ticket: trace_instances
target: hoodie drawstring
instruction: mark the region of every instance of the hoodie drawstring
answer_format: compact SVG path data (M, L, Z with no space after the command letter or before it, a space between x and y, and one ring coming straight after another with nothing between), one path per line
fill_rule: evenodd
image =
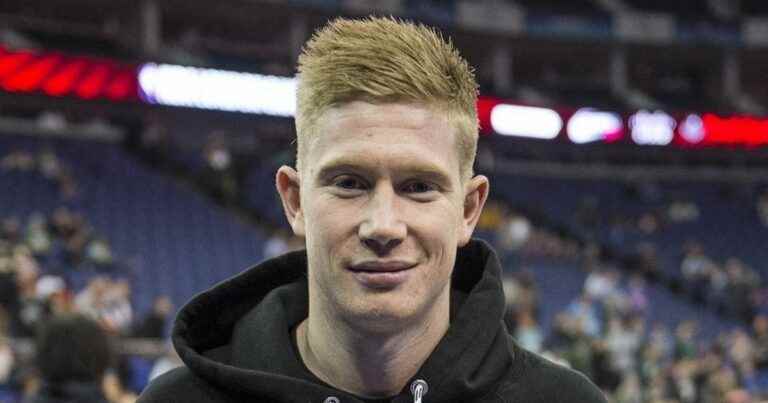
M426 395L428 391L428 385L426 381L420 379L413 382L410 387L410 390L413 397L413 403L423 403L422 397ZM340 400L334 396L330 396L325 399L323 403L340 403Z
M422 397L426 395L428 391L428 386L426 381L420 379L415 381L411 385L410 390L413 397L413 403L422 403Z

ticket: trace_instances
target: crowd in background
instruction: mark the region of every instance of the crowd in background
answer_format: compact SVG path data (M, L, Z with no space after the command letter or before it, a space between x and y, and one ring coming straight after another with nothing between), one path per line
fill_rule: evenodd
M715 340L703 340L697 333L698 323L694 320L683 321L671 328L652 319L649 308L654 302L648 294L648 280L655 281L655 276L631 266L615 267L602 258L595 244L580 244L564 235L541 229L500 202L494 202L480 224L480 230L495 229L496 233L490 234L502 256L517 255L519 267L511 267L509 258L504 262L509 268L504 284L508 307L505 321L511 332L523 347L541 354L558 363L569 366L589 376L608 396L611 403L731 403L752 402L768 397L768 390L759 378L760 371L768 371L768 313L754 310L749 317L741 316L734 299L752 295L737 289L754 280L753 273L735 258L726 263L726 290L722 295L722 314L749 320L745 326L722 333ZM533 273L537 267L526 263L543 257L547 260L571 261L573 270L585 270L585 279L581 292L548 324L542 322L541 305L549 302L542 299L539 290L548 284L538 284ZM691 245L691 253L683 261L683 271L693 270L688 266L699 264L691 259L702 257L700 246Z
M494 243L506 268L505 292L508 298L507 326L522 346L585 373L602 388L614 403L682 403L747 402L766 393L757 375L768 368L768 314L754 304L766 300L756 272L736 257L718 265L697 242L687 243L680 267L684 292L698 302L706 303L721 314L743 320L746 325L705 341L697 337L697 322L685 321L670 329L649 318L648 281L657 282L659 274L655 245L640 242L629 258L605 261L603 247L594 241L584 241L561 227L541 222L500 200L490 200L478 224L477 235ZM126 337L164 338L173 306L167 297L158 297L150 313L140 316L133 310L131 286L119 258L113 255L109 242L75 209L61 206L49 215L35 213L26 218L0 217L0 403L8 390L31 396L49 391L54 375L39 362L53 357L37 356L35 362L25 362L12 347L13 340L25 337L37 340L39 351L46 351L42 335L75 326L94 331L88 337L110 340ZM575 270L586 270L583 291L549 323L542 323L540 290L533 274L536 260L567 262ZM228 205L243 185L233 173L233 151L218 136L212 135L200 155L202 164L195 181L216 200ZM78 197L77 182L64 163L50 149L39 153L13 152L0 159L0 169L38 174L56 183L64 200ZM101 363L93 364L92 381L103 380L97 388L110 403L132 401L137 391L130 391L131 375L125 358L111 350ZM261 252L267 258L302 247L302 240L291 235L289 229L273 226ZM689 201L676 201L669 206L669 216L677 220L695 220L699 215L696 204ZM633 221L633 230L653 234L661 224L655 214L642 214ZM154 362L150 378L179 365L178 357L170 350ZM596 222L587 203L574 211L582 223ZM757 201L757 210L768 204L765 193ZM46 324L57 324L52 331Z
M133 308L131 284L125 266L113 253L109 241L95 230L83 214L65 204L78 195L76 180L67 166L50 148L38 153L15 151L0 158L0 169L3 173L22 172L39 175L57 185L63 205L48 215L36 211L25 218L0 216L0 402L12 401L19 396L33 397L55 392L59 388L71 388L85 380L98 384L98 389L109 402L130 402L136 394L128 389L132 374L128 362L116 353L110 343L110 350L91 357L89 346L108 345L110 340L128 337L164 340L168 319L174 309L170 299L164 296L158 296L150 312L138 316ZM37 352L32 360L22 354L15 344L20 340L34 340ZM71 356L63 357L65 351L79 351L82 358L93 358L86 368L78 368ZM77 393L93 393L93 388L78 389ZM70 337L74 331L78 337Z
M699 243L692 242L684 246L685 251L680 269L683 279L684 289L695 303L710 305L720 313L735 317L747 322L753 320L756 315L768 313L768 289L763 283L760 274L736 257L731 257L721 264L707 255L703 247Z
M529 268L513 272L505 279L505 291L508 301L507 323L511 332L523 347L542 354L554 361L571 367L589 376L609 397L609 401L619 403L731 403L756 401L758 397L765 398L768 391L758 378L758 371L768 369L768 315L756 315L750 327L732 329L713 340L702 340L697 337L697 323L693 320L681 322L674 328L669 328L648 316L649 298L644 277L635 274L627 275L614 269L595 266L587 276L582 291L554 320L548 327L540 323L539 305L548 303L540 300L538 288L547 284L537 284Z

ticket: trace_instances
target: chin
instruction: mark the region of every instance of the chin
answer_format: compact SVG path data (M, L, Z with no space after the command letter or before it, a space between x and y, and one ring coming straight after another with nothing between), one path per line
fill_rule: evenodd
M418 311L415 307L401 306L396 304L378 303L375 301L366 301L366 303L345 309L345 316L350 326L361 331L376 333L390 333L406 326L417 320L419 316Z

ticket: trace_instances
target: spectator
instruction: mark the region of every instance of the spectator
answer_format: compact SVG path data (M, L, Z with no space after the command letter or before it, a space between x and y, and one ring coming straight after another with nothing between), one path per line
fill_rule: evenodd
M90 280L85 288L81 292L76 295L75 302L78 312L92 319L97 319L104 304L104 296L110 286L108 278L102 277L95 277Z
M691 320L687 320L678 325L675 332L674 356L676 360L687 359L694 359L697 354L697 350L694 338L696 330L696 326L695 322Z
M68 315L53 318L42 326L36 344L36 361L42 380L41 388L36 394L28 399L27 403L106 402L102 384L105 373L114 360L108 336L96 322L79 315Z
M640 381L638 376L633 374L624 378L617 391L616 396L616 403L643 403L643 395Z
M667 385L668 385L667 395L673 399L681 403L695 403L698 398L696 385L693 378L693 374L695 362L691 360L681 360L674 363L669 373Z
M26 244L28 245L35 256L41 256L48 255L51 249L53 240L46 225L45 217L40 212L35 212L30 217L27 225L25 237Z
M693 221L698 220L700 213L698 206L693 201L687 201L677 200L670 204L667 213L670 221L677 223Z
M39 278L40 269L37 263L25 247L18 247L14 252L13 261L15 268L15 278L18 291L18 304L20 324L21 326L18 333L19 336L29 336L34 333L34 329L38 322L47 316L48 312L48 308L44 300L38 297L37 292L37 282Z
M108 269L112 267L113 263L113 258L111 248L108 241L104 238L100 237L96 237L89 242L86 251L86 259L101 269Z
M230 203L235 201L239 191L232 153L226 143L224 133L220 131L214 131L209 137L208 143L203 151L203 158L205 162L205 167L201 177L203 186L211 191L216 199L224 203Z
M754 334L755 344L755 361L758 368L763 369L768 368L768 316L761 314L753 318L752 326L752 330Z
M51 231L56 237L65 240L69 238L76 233L78 229L75 216L67 207L59 207L54 211L49 224Z
M617 389L622 379L621 373L615 367L614 362L614 358L605 340L595 340L592 344L592 364L591 368L593 379L596 385L604 391L612 393Z
M690 243L686 248L685 256L681 264L681 272L688 291L691 295L694 301L701 303L705 301L705 296L707 288L709 284L709 277L713 269L714 263L704 254L702 246L697 243Z
M646 312L648 305L648 298L645 280L642 276L635 274L630 279L627 293L628 295L631 313L643 316Z
M522 347L530 351L538 353L542 351L543 337L542 332L535 320L531 310L520 310L517 315L516 326L514 334L516 339Z
M768 226L768 190L764 190L760 195L757 201L756 208L758 215L762 221L763 225Z
M4 171L30 171L34 169L35 165L35 161L34 157L31 153L24 151L15 151L5 155L0 161L0 167Z
M657 322L653 327L648 338L649 340L649 345L654 348L661 358L669 358L673 356L674 341L667 327Z
M532 230L532 226L529 220L523 216L514 214L507 217L498 228L497 239L501 249L501 253L506 256L520 249L530 238Z
M635 373L636 365L636 359L642 340L642 329L641 322L633 318L629 318L623 319L615 318L610 320L606 337L606 345L612 356L615 369L624 375Z
M619 274L614 270L610 270L602 268L597 268L590 273L587 277L584 286L584 291L593 301L602 302L611 297L617 292Z
M125 280L120 280L113 282L109 282L104 294L98 314L98 318L101 324L108 330L121 334L126 333L130 328L133 318L133 311L130 303L131 291L130 284Z
M138 397L138 396L125 388L118 375L113 371L108 371L105 375L102 384L102 388L107 399L111 403L135 403Z
M727 286L727 294L728 298L727 305L729 313L743 321L750 322L754 313L751 301L752 292L755 290L755 285L758 284L759 278L738 259L734 258L729 258L725 265L725 269L728 281Z
M134 331L134 337L162 339L165 335L165 328L170 315L173 309L173 304L168 296L160 296L155 298L151 312L144 318Z
M567 312L577 320L585 334L591 337L599 337L602 329L601 323L598 314L597 310L590 296L584 291L578 298L571 303L567 309Z
M12 372L15 362L15 357L8 340L9 322L9 317L6 311L0 306L0 391L10 383Z
M476 228L481 231L497 231L501 226L506 215L506 206L501 202L497 200L488 200L479 220Z
M63 170L61 162L51 148L47 148L38 155L39 170L43 177L53 180L59 180Z
M273 232L269 239L265 242L263 252L263 258L266 259L281 255L289 250L288 241L289 235L286 230L281 228Z

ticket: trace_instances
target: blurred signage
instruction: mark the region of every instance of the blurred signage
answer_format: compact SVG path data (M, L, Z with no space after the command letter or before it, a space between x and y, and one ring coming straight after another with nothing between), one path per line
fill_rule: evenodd
M15 93L43 94L54 97L67 97L85 100L138 101L153 104L291 117L295 114L296 98L296 81L294 77L283 77L164 64L146 63L140 66L107 59L66 55L56 52L13 50L0 45L0 90ZM585 107L577 109L523 105L497 98L481 96L477 104L481 133L550 141L567 141L575 144L631 142L638 145L694 147L721 146L755 147L768 146L768 119L751 116L723 116L712 113L674 114L659 110L653 111L641 110L625 116L616 112Z
M293 116L296 102L296 86L295 79L291 77L282 77L163 64L146 63L141 67L138 76L142 97L147 103L175 106L280 116Z
M55 97L72 97L87 100L103 99L115 101L131 101L138 100L135 66L106 59L63 55L57 52L41 52L29 50L11 50L0 45L0 87L3 91L18 93L40 93Z
M699 144L705 139L706 132L702 118L697 114L689 114L680 124L678 130L682 140L690 144Z
M482 135L500 135L551 141L566 141L576 144L603 143L631 143L643 146L658 146L701 147L722 146L753 147L768 146L768 119L749 116L737 116L725 117L710 113L673 114L660 110L651 111L642 110L623 116L617 112L600 110L586 107L576 110L565 108L548 108L518 105L491 97L480 97L477 107Z
M639 145L659 145L663 146L671 143L674 137L674 133L677 123L674 118L665 112L661 111L647 112L649 111L641 110L629 117L629 127L631 131L632 140Z
M563 126L563 121L559 114L554 110L545 108L506 104L498 104L491 109L490 120L491 126L496 133L507 136L525 137L539 139L553 139L557 137Z
M574 113L568 121L566 131L568 138L574 143L579 144L583 144L600 141L611 142L617 141L622 138L624 131L623 122L621 116L616 113L596 110L592 108L581 108Z
M768 119L744 116L728 117L721 117L711 113L703 114L702 120L705 133L701 143L705 145L726 145L730 146L734 145L752 147L768 145Z

